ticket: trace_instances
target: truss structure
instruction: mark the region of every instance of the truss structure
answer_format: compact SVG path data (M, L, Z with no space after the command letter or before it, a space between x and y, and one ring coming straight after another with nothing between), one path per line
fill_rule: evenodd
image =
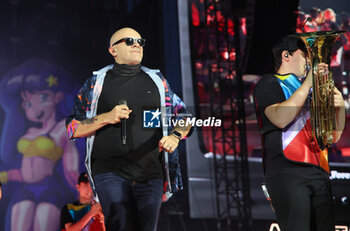
M222 126L204 128L199 131L201 148L204 153L210 153L213 159L215 176L216 202L218 230L239 230L246 231L250 229L251 223L251 207L248 166L244 98L244 84L242 77L244 66L244 53L248 51L250 38L246 31L251 28L247 21L252 22L253 12L248 10L253 8L253 1L248 1L244 3L246 9L236 9L232 5L233 1L203 0L192 0L190 5L192 19L191 34L191 49L194 85L196 89L196 109L198 116L204 118L211 116L222 120Z

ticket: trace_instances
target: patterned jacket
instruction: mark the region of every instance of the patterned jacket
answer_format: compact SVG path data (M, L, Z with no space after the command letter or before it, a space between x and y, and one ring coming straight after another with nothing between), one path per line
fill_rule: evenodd
M73 114L66 119L66 125L69 139L73 139L73 135L81 121L95 117L97 112L97 104L102 90L104 79L108 70L112 69L113 65L109 65L93 73L93 76L86 80L76 97L74 101ZM162 121L168 121L171 115L173 120L185 119L190 116L187 111L185 105L182 101L171 89L167 81L159 70L150 69L142 66L141 69L151 78L158 88L160 97L161 113ZM171 154L169 156L167 152L163 152L164 188L163 201L165 201L172 196L172 193L182 189L183 185L181 176L178 151L177 149ZM94 133L86 138L86 153L85 164L92 184L92 188L95 189L91 174L91 156L95 135ZM170 123L162 127L162 135L167 136L172 128Z

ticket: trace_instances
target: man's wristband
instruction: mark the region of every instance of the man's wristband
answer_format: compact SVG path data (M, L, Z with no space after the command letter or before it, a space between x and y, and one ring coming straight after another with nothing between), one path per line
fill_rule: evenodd
M181 133L180 133L176 131L173 131L169 134L172 135L179 139L180 142L182 137Z

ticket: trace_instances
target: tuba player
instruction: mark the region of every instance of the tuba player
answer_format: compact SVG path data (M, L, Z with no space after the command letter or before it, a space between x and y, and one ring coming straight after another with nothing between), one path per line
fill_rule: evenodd
M333 198L329 176L329 168L326 150L321 150L313 139L311 131L310 114L308 104L312 89L312 75L308 64L307 50L303 41L299 38L292 35L288 35L279 40L273 47L275 74L265 75L258 83L255 88L254 97L259 128L262 138L264 171L266 184L281 230L285 231L334 230L335 225L334 216ZM335 126L333 133L333 142L338 142L345 125L345 116L344 101L338 89L334 88ZM324 63L318 64L319 74L328 74L328 65Z

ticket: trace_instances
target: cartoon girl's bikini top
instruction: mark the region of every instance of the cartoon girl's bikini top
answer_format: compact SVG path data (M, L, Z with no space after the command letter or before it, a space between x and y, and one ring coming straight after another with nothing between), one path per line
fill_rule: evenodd
M17 143L17 148L19 152L23 154L24 157L28 157L41 156L54 161L55 162L62 157L63 153L63 149L61 147L57 146L53 139L47 136L40 136L32 140L25 138L21 138Z

